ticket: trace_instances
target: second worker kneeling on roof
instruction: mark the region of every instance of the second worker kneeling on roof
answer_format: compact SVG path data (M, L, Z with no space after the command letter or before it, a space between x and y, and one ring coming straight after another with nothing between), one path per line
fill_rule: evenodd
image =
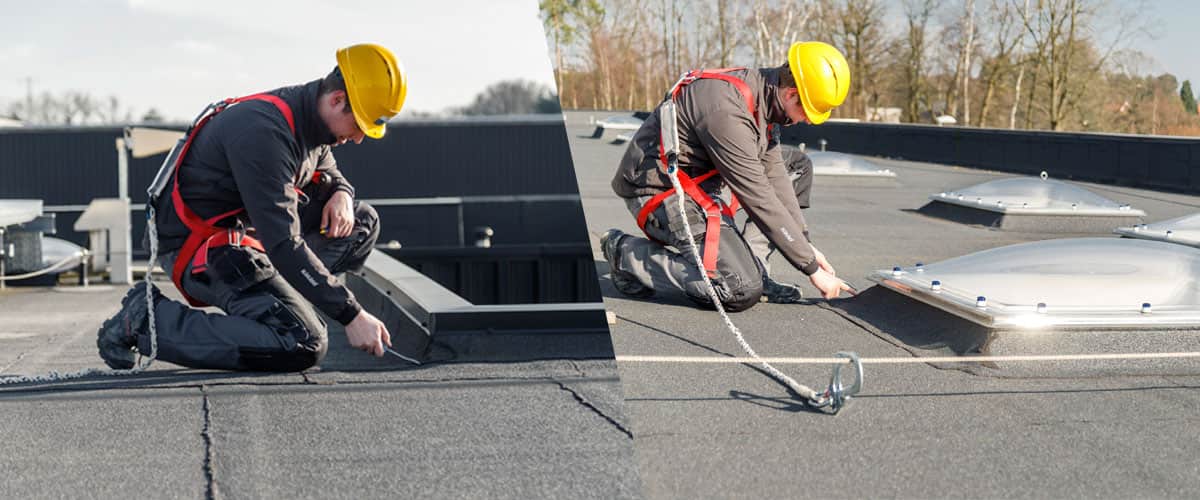
M217 103L206 109L168 159L150 192L156 219L147 227L156 228L159 262L191 306L216 305L226 315L189 307L139 283L129 291L118 313L104 323L96 338L100 355L111 368L132 368L137 353L156 352L158 359L193 368L276 371L299 371L320 363L328 349L327 326L317 310L344 325L349 345L381 357L391 340L385 324L363 308L335 274L361 269L379 234L379 217L369 205L354 200L355 190L338 169L331 147L384 136L387 122L402 109L408 83L400 64L389 50L376 44L358 44L336 51L337 66L323 79ZM151 329L148 301L153 303L155 331Z
M835 275L835 269L811 241L802 210L807 203L812 171L803 153L784 160L777 127L803 122L820 125L846 99L851 77L845 58L835 47L819 42L797 42L790 47L785 66L755 69L741 68L691 71L676 83L664 100L673 100L677 110L678 168L692 235L686 232L666 165L660 135L661 103L632 138L611 185L624 201L647 237L641 238L611 228L600 240L616 289L629 296L646 297L663 292L680 292L701 305L712 306L703 279L710 278L725 308L735 312L750 308L764 297L773 302L797 302L802 294L796 285L779 283L769 278L768 257L777 250L791 265L804 272L827 299L853 290ZM703 274L690 256L689 240L696 244L705 268ZM750 221L739 231L733 216L743 207ZM800 173L808 174L807 182L793 182ZM721 197L727 185L731 193L728 202Z

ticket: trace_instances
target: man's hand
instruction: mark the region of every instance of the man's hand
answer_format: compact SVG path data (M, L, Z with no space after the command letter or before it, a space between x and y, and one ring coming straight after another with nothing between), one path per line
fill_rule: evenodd
M844 292L854 295L855 291L852 287L832 274L822 269L818 269L818 271L810 276L811 283L820 291L823 297L827 300L837 298Z
M326 203L322 212L321 225L322 233L328 238L342 238L350 235L354 227L353 200L347 192L342 190L337 190Z
M384 324L364 309L345 328L348 340L352 347L362 350L381 358L385 352L383 348L384 343L391 348L390 335Z
M815 260L818 264L821 269L830 274L836 276L836 271L833 267L828 261L824 254L813 245L809 245L812 247L815 256Z

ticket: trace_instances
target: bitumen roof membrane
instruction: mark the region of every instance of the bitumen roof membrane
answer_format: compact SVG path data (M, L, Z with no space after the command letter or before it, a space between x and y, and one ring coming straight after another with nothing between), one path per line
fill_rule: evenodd
M625 147L579 136L588 129L586 113L566 113L568 131L606 306L618 315L612 333L644 491L648 498L732 497L913 498L1154 498L1195 496L1200 487L1200 436L1194 432L1200 401L1200 361L1182 361L1161 369L1145 369L1145 361L1030 362L957 369L959 365L865 364L864 390L836 416L809 408L756 367L742 364L629 361L627 356L745 356L716 313L673 298L630 299L613 290L598 244L599 235L612 226L637 235L638 230L622 201L611 192L610 181ZM806 304L761 304L731 317L760 355L775 357L829 357L839 351L856 351L863 359L954 355L971 346L972 336L989 334L982 327L876 287L865 278L871 271L948 259L1006 245L1086 234L999 230L927 216L918 211L932 194L1009 175L948 165L872 159L898 175L894 187L816 185L806 215L814 242L829 258L841 276L861 291L860 299L812 300ZM1015 337L990 354L1075 354L1080 346L1111 353L1198 349L1197 331L1171 330L1172 339L1151 338L1114 331L1083 330L1065 342L1054 336ZM1146 211L1154 221L1194 213L1200 205L1199 197L1085 183L1088 190ZM777 366L790 376L819 390L829 381L830 365L796 363ZM810 298L817 295L803 275L780 257L771 262L775 279L801 284Z
M611 355L569 359L530 352L518 361L510 353L493 362L479 352L463 363L432 363L417 367L393 357L375 358L350 348L336 322L331 321L329 353L319 369L300 373L264 374L190 370L158 361L144 374L125 377L98 377L48 384L0 385L0 489L5 497L192 498L635 498L641 494L619 381ZM73 371L103 365L95 350L95 329L118 309L125 286L94 285L88 288L9 288L0 294L0 380L10 375ZM167 280L157 283L169 296L180 298ZM537 351L538 342L524 342L521 347Z

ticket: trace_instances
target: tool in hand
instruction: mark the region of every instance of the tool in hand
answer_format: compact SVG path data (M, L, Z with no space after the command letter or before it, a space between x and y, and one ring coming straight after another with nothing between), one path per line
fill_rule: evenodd
M397 352L393 350L384 344L383 348L385 352L390 353L402 359L412 363L416 365L422 365L419 361L413 358L408 357Z

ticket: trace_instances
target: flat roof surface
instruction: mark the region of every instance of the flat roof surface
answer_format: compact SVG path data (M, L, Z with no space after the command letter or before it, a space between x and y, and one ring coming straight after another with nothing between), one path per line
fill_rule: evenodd
M554 359L527 362L439 364L413 367L392 356L377 359L350 348L340 327L332 327L329 353L319 371L277 374L236 373L189 370L158 361L149 372L134 377L94 378L48 385L0 386L0 489L7 497L296 498L631 498L641 495L619 383L612 359ZM117 309L126 287L94 286L88 289L9 288L0 292L0 376L103 367L95 347L96 328ZM179 298L170 282L158 282L166 294Z
M647 498L740 497L798 498L803 497L839 498L1188 497L1200 491L1200 438L1195 429L1200 400L1200 361L1191 375L1121 375L1121 365L1096 361L1094 369L1070 378L980 376L925 364L867 365L864 392L837 416L811 412L771 378L747 365L618 362L641 478ZM833 261L839 275L861 290L872 284L864 278L871 270L934 262L1008 244L1066 236L990 230L925 216L916 211L935 193L1011 175L940 165L875 159L899 174L893 187L816 187L807 216L816 245ZM632 217L608 186L624 148L588 138L587 113L567 113L567 127L606 304L619 318L612 328L616 355L677 356L744 356L715 312L700 310L681 300L633 300L616 293L607 277L608 267L598 249L598 237L611 226L638 234ZM761 356L831 357L836 351L853 350L865 358L912 356L909 352L870 333L824 306L761 304L732 317ZM1090 191L1145 209L1151 222L1196 212L1200 197L1089 184ZM777 365L799 381L821 390L829 380L829 365ZM803 284L807 296L817 296L803 275L780 258L772 260L775 278Z

